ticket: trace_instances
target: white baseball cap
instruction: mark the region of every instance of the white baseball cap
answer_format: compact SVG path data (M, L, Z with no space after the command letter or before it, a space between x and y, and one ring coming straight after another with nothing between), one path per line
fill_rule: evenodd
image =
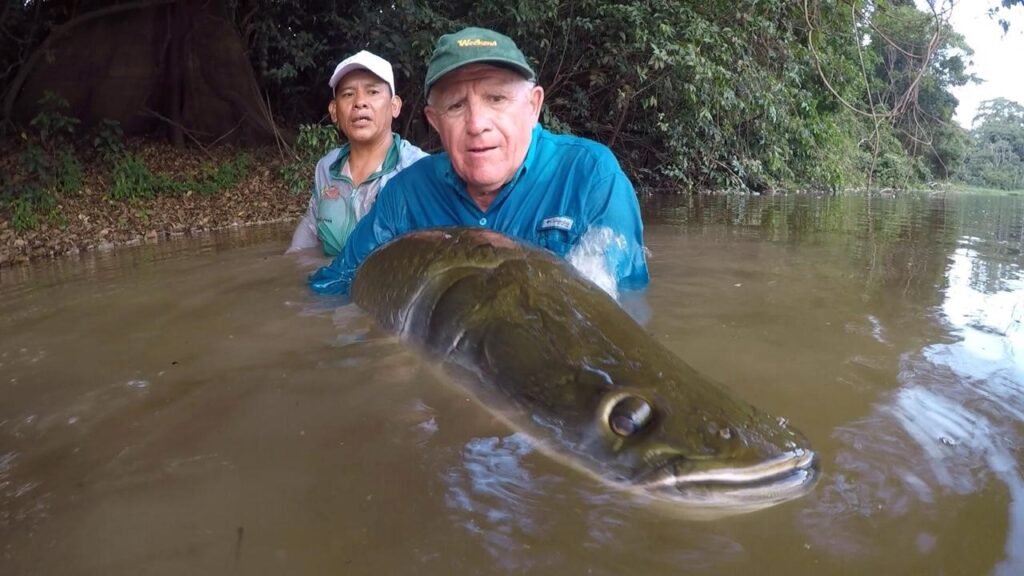
M364 69L384 80L390 87L392 95L396 95L393 71L391 64L386 60L366 50L362 50L340 62L336 67L329 81L329 85L333 93L340 81L345 75L355 70Z

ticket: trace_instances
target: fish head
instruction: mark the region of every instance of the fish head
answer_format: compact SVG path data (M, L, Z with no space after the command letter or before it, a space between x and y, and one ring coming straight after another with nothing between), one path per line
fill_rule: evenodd
M598 397L589 432L580 444L581 451L592 455L603 476L641 496L682 504L689 514L715 517L752 511L800 497L812 489L820 474L819 459L807 439L784 418L776 418L728 393L723 388L679 361L677 374L655 376L658 386L635 386L636 373L624 377L628 384L605 387ZM601 379L615 378L602 372Z

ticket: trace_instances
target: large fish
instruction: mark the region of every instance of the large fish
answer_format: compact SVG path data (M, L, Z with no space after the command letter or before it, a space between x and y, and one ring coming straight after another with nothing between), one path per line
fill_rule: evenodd
M543 450L615 487L681 504L695 516L715 516L754 510L795 498L809 491L818 477L816 458L805 438L782 419L772 417L704 377L659 343L608 295L556 255L484 229L449 228L418 231L399 237L373 252L359 268L350 293L354 302L373 315L381 326L396 333L457 373L459 381L485 406L537 441Z

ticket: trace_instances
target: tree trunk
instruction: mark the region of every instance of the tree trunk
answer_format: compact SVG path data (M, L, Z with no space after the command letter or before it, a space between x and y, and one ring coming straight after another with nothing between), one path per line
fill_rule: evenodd
M126 134L164 133L176 144L183 144L186 138L206 142L225 140L240 142L272 141L276 129L266 114L254 73L234 24L224 18L222 2L199 0L147 0L109 6L81 14L53 30L18 74L4 102L4 117L27 121L37 113L36 104L46 91L53 91L69 102L71 114L80 119L84 128L108 118L120 122Z
M183 65L188 25L188 0L177 0L172 9L168 60L169 64L169 107L168 114L170 121L170 139L175 146L180 147L184 145L184 131L181 123L183 103L182 84L184 75L183 70Z

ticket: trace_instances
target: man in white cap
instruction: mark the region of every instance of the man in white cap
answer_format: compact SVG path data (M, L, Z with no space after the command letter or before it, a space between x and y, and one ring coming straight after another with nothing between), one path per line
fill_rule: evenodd
M392 120L399 116L402 102L395 92L393 69L389 61L364 50L340 62L336 67L329 81L333 96L327 108L332 121L348 140L344 145L327 153L316 165L312 195L307 211L295 230L288 252L321 246L326 255L334 256L340 253L357 221L365 215L373 204L379 191L394 175L427 154L391 131Z

